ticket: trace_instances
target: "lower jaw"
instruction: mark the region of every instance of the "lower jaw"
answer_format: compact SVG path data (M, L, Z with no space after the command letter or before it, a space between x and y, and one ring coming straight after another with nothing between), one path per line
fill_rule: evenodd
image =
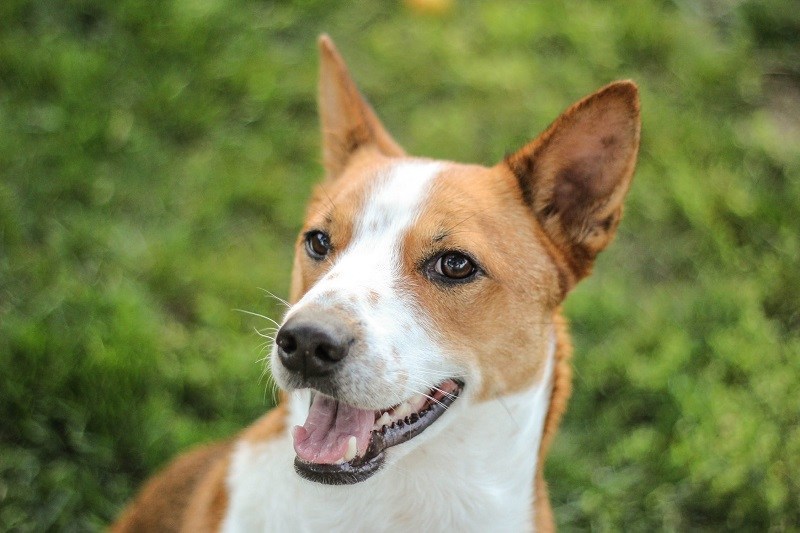
M308 463L296 457L294 463L295 470L302 478L315 482L330 485L349 485L361 482L371 477L381 469L385 461L385 452L381 450L379 454L359 464L346 463L338 464L324 464Z

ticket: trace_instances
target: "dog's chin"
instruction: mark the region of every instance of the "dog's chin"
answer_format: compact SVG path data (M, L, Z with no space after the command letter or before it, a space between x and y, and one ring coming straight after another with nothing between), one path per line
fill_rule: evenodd
M386 460L387 453L391 448L412 440L434 424L460 396L464 388L464 382L450 378L423 395L418 395L400 404L388 408L375 411L375 423L369 437L369 442L366 451L348 461L341 461L333 464L308 462L296 456L294 463L296 472L302 477L311 481L329 485L348 485L365 481L380 471Z

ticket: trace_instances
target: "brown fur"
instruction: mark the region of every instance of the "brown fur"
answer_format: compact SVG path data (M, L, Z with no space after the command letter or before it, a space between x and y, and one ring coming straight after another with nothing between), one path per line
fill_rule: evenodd
M566 409L571 392L572 370L571 364L572 348L567 322L562 316L560 310L553 316L556 329L556 349L552 391L543 434L538 454L538 466L535 478L535 491L536 499L534 503L537 531L544 532L550 532L555 530L555 524L549 497L547 485L544 479L544 464L547 453L556 433L561 418Z
M319 101L323 141L323 160L328 178L338 176L349 162L350 156L360 149L367 146L377 148L382 154L395 157L404 155L403 149L396 143L385 129L367 102L360 94L357 87L350 76L346 65L328 36L324 35L319 38L319 45L321 58L319 88Z
M112 533L165 532L202 533L218 531L226 512L228 499L225 480L233 446L231 441L201 447L179 457L149 481L111 530ZM241 433L240 438L253 442L268 440L286 429L286 408L285 395L280 394L283 402Z
M508 158L506 162L517 178L524 197L544 229L561 251L576 281L588 275L596 255L610 243L621 217L623 199L631 183L639 145L639 104L637 88L631 81L624 81L611 84L571 106L539 137Z
M543 371L546 353L550 317L560 297L557 269L538 236L537 224L520 198L514 177L506 170L452 164L438 179L422 212L404 242L406 285L411 287L417 302L433 320L435 333L453 353L475 354L484 380L478 399L484 400L519 391L533 384ZM469 250L486 273L480 279L451 290L445 290L426 279L420 271L420 261L448 250Z
M538 531L554 531L553 516L543 475L544 460L570 396L572 348L566 323L560 313L560 304L571 288L590 272L594 258L612 239L621 217L622 201L631 182L639 139L639 107L636 86L630 82L615 82L572 106L540 136L493 168L453 164L438 178L423 212L402 245L406 285L431 317L440 340L456 353L476 353L483 381L478 399L489 399L524 389L541 377L550 324L556 325L556 354L552 391L538 457L533 507ZM321 62L319 95L326 179L314 192L297 245L289 298L295 303L324 273L327 262L310 262L303 251L305 232L324 229L332 239L331 260L352 240L354 217L369 196L371 179L406 154L392 138L351 80L345 65L329 38L320 37ZM232 445L224 443L198 449L180 458L151 480L113 528L114 532L151 531L216 531L228 506L225 481ZM422 278L421 262L444 250L472 250L486 273L481 279L446 292ZM285 401L242 433L241 439L264 442L285 430ZM533 347L536 354L518 347Z
M159 532L179 532L183 530L187 516L193 516L185 511L192 509L192 514L199 512L210 518L206 522L208 532L215 530L220 522L214 518L213 507L203 507L198 504L193 504L198 488L206 486L209 482L209 472L224 471L224 466L231 448L231 442L224 442L201 447L181 456L169 465L146 484L132 504L128 508L111 530L114 533ZM217 492L216 498L224 498L224 485L214 482L212 487L205 489L211 492Z

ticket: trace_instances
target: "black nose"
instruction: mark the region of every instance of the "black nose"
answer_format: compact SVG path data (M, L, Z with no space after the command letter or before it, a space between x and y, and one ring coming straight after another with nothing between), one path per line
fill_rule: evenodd
M288 320L280 329L275 339L280 360L287 369L299 373L304 377L319 377L332 373L348 352L353 340L345 326L332 318L324 316L316 316L312 319L298 315Z

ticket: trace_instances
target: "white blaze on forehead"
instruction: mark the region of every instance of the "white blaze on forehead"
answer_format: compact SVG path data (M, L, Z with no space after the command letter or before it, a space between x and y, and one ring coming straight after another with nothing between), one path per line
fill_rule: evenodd
M425 199L435 178L444 166L439 162L404 162L383 171L372 184L372 191L355 221L352 240L327 275L318 282L300 302L312 300L328 303L326 295L344 288L349 295L374 291L384 296L395 287L395 281L400 272L401 259L400 252L403 238L423 208Z
M401 259L400 254L403 238L418 216L433 180L441 172L442 164L433 162L407 162L393 167L375 183L374 188L355 226L353 241L335 269L345 276L352 283L383 294L395 287L395 281L400 272Z
M442 169L442 164L434 162L407 162L395 166L379 179L357 223L355 234L355 243L363 239L371 239L380 235L384 238L398 237L403 231L411 225L419 213L420 208L433 180Z

